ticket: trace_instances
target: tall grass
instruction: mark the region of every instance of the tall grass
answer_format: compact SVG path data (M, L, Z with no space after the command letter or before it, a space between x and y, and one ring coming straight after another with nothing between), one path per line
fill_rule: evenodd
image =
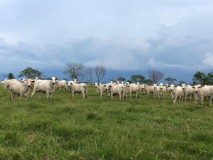
M28 99L28 101L22 101L17 97L12 102L9 98L9 91L0 87L0 159L179 159L213 159L213 106L208 107L194 104L193 102L179 102L174 106L169 95L164 98L162 102L154 101L152 96L140 95L139 99L126 99L120 102L118 98L112 101L106 94L101 98L96 94L94 88L89 88L89 97L83 100L82 95L75 95L74 99L69 92L63 90L56 91L52 101L46 100L46 96L41 93L37 94L33 97Z

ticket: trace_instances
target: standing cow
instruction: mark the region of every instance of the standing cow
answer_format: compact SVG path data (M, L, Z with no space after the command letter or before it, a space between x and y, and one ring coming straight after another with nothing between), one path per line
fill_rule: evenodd
M54 87L57 79L54 77L53 76L51 80L36 80L34 84L33 93L32 91L31 98L36 92L37 91L41 91L46 92L47 96L47 99L52 98L54 90Z
M27 80L22 81L24 82L16 81L12 81L9 86L10 94L10 98L13 99L15 98L15 95L20 95L20 99L25 98L26 101L28 98L28 94L29 94L32 81L29 79Z
M84 83L78 83L75 81L69 81L68 84L69 88L70 87L72 95L73 98L74 96L74 94L77 93L82 93L83 98L86 98L88 94L88 92L87 85Z

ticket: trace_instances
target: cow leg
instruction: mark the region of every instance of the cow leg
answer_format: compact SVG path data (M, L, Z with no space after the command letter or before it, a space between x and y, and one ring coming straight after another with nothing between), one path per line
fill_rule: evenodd
M121 93L119 93L119 98L121 102Z
M33 91L31 95L31 97L35 94L36 90L37 89L33 89Z
M74 96L74 91L72 91L72 99Z
M173 102L173 104L176 104L177 96L175 96Z
M47 100L49 100L49 95L50 97L49 91L46 91L47 96Z
M82 95L85 100L85 91L82 91Z
M113 100L113 92L111 92L111 100Z
M212 102L213 96L213 94L212 96L210 96L209 105L210 107Z
M15 99L14 98L14 93L11 92L10 97L11 100Z
M203 107L204 101L204 97L201 97L201 102Z

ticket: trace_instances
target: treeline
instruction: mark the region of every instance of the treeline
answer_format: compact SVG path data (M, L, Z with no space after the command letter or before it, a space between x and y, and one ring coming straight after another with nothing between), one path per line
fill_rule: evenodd
M92 67L86 67L82 64L72 63L67 63L65 66L64 74L68 75L70 79L74 80L75 79L91 83L94 82L102 82L107 72L105 67L100 65L99 65ZM138 74L132 75L129 80L122 76L119 76L109 79L109 81L127 81L131 83L142 83L151 84L158 83L163 80L167 83L170 84L174 83L175 84L181 84L185 83L186 85L186 82L182 80L178 80L172 77L168 77L164 78L164 74L160 71L152 70L153 71L148 71L148 78L142 75ZM198 71L193 75L192 80L193 84L212 85L213 85L213 72L210 72L206 74L202 72ZM23 69L18 76L20 78L45 78L43 73L40 71L36 69L30 67L26 67L28 68ZM9 79L13 79L14 77L13 73L8 73L7 78Z

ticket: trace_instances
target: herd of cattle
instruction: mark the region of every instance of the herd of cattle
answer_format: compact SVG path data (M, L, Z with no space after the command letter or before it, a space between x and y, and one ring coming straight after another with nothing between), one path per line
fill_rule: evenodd
M179 86L173 84L167 85L169 84L163 85L161 82L159 85L155 84L151 85L135 83L123 82L112 82L107 83L95 83L95 87L98 94L102 97L103 93L105 92L113 99L115 95L118 95L120 100L124 99L128 97L132 98L133 93L136 99L140 94L146 94L150 95L152 93L154 96L154 98L160 101L165 95L167 93L171 94L171 98L174 104L176 103L177 99L181 99L185 101L194 99L196 104L200 99L202 106L205 98L209 99L209 106L212 102L213 96L213 86L209 85L202 86L200 85L193 85L195 86L183 84ZM10 91L10 98L14 100L14 97L18 95L21 99L24 98L27 100L32 87L31 97L38 91L46 92L47 96L47 99L52 98L54 91L57 89L65 88L67 90L71 91L73 98L75 93L82 93L84 99L88 94L87 84L83 83L79 83L75 80L73 81L59 80L55 77L48 80L34 79L24 79L22 80L10 79L2 81L0 83L6 89L8 88Z

